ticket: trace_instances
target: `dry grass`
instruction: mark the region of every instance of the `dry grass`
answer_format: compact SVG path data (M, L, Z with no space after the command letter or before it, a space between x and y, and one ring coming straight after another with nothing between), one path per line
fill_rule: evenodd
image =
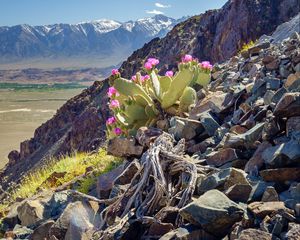
M52 159L47 166L32 173L25 177L21 184L17 189L10 193L10 199L6 203L0 204L0 213L6 211L7 207L13 203L18 198L27 198L32 196L36 193L38 189L48 189L51 187L57 187L72 180L72 179L85 173L87 167L93 167L94 171L96 171L96 175L93 177L90 176L83 180L78 190L87 193L87 189L94 183L97 176L109 171L117 166L122 162L121 159L108 155L104 149L100 149L98 153L91 155L87 153L77 153L72 156L62 158L58 160ZM56 186L50 186L47 184L47 180L54 172L59 173L65 172L64 176L56 181Z

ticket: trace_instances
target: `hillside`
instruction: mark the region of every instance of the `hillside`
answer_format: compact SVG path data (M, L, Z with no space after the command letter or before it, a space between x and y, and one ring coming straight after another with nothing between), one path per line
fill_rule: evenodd
M180 58L183 53L190 53L202 60L210 59L214 62L222 61L234 55L244 43L254 39L258 39L261 35L270 33L275 30L278 25L286 21L299 12L299 1L291 0L261 0L257 1L243 0L231 0L224 7L218 10L209 11L201 15L193 17L178 25L164 38L153 40L131 56L122 64L121 71L123 76L130 77L139 67L147 56L159 57L161 61L160 65L164 68L175 66L175 60ZM71 99L57 112L55 116L36 130L33 138L20 143L20 151L12 151L9 156L10 162L0 175L3 189L8 188L8 183L18 180L18 176L41 163L48 157L68 153L75 150L82 151L90 151L100 146L105 138L105 120L108 116L107 99L106 94L109 82L104 81L95 83L81 94Z
M178 23L185 19L178 19L178 20L161 15L157 15L150 18L140 19L136 21L130 21L122 23L106 19L76 24L59 24L40 26L32 26L24 24L10 27L0 27L0 69L45 68L84 68L92 67L103 68L118 64L136 49L140 48L143 44L156 37L162 37Z
M122 78L117 70L113 71L110 80L113 87L109 89L109 106L115 117L107 120L108 139L106 151L100 150L90 153L59 160L35 170L32 175L19 185L6 200L10 206L3 211L5 215L0 224L0 234L7 238L20 239L54 239L131 240L135 239L186 240L217 240L221 239L238 240L298 240L300 235L300 92L300 36L299 32L300 14L289 21L279 26L271 36L264 35L254 44L244 47L240 53L221 63L217 63L212 67L208 62L200 62L189 54L183 57L175 74L169 72L167 76L157 74L158 59L150 58L145 65L150 77L144 79L138 73L135 80L129 81ZM146 124L133 131L143 115L147 118ZM153 119L156 127L149 127ZM34 180L42 172L42 179ZM123 163L119 165L121 157Z

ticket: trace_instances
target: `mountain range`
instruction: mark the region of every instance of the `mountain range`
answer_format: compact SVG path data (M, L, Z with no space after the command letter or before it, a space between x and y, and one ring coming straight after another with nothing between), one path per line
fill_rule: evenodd
M135 50L141 47L147 42L156 37L163 37L178 23L186 18L175 19L161 15L156 16L135 21L121 22L105 19L88 22L83 22L76 24L59 24L39 26L32 26L25 24L8 27L0 27L0 64L4 67L22 66L38 67L43 68L42 64L53 68L55 64L60 67L105 67L119 63L123 60Z

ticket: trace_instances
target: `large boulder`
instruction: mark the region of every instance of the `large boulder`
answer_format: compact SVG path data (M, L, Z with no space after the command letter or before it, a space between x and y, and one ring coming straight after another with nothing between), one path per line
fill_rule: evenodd
M216 236L225 236L229 232L232 225L236 222L242 219L244 213L244 209L240 206L234 202L229 199L226 195L221 192L217 190L210 190L189 204L184 207L180 210L180 215L185 219L191 223L201 226L206 231Z

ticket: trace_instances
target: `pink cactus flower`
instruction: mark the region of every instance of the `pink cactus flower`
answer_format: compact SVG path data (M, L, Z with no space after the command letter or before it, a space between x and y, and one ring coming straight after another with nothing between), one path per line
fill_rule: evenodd
M172 71L167 71L165 74L165 76L172 77L174 76L174 72Z
M110 108L113 109L120 107L120 104L118 100L111 100L110 104L109 105Z
M119 93L117 91L114 87L110 87L108 90L107 95L110 97L115 96L113 95L118 96L119 96Z
M193 61L193 57L190 55L186 55L182 58L182 61L183 63L187 63Z
M106 122L107 125L114 125L112 124L116 123L116 118L114 117L109 117Z
M149 63L153 66L155 66L159 64L159 60L155 58L150 58L146 61Z
M212 70L213 66L211 65L209 61L204 61L199 64L200 66L201 67L208 70Z
M136 80L136 76L134 74L131 78L131 80L135 82Z
M119 74L119 73L118 69L112 69L111 73L113 74L111 75L115 75Z
M144 69L151 70L153 66L152 65L150 62L146 62L144 66L146 68Z
M114 131L115 134L118 135L118 136L122 134L122 130L119 128L115 128Z
M141 82L144 82L150 79L150 76L148 75L144 75L146 76L141 76Z

